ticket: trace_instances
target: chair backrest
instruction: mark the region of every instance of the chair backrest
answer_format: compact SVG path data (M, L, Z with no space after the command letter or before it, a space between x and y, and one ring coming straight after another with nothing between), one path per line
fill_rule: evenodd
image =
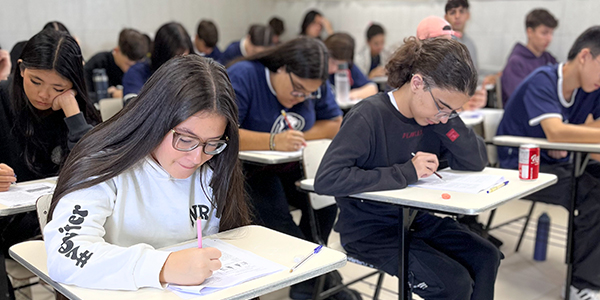
M306 146L303 151L303 166L305 178L309 179L311 178L315 178L318 168L325 153L332 140L324 139L322 140L318 140L308 141ZM314 209L320 209L327 206L335 204L335 198L330 196L318 195L314 193L309 193L311 204Z
M43 233L44 228L47 223L48 214L50 207L53 194L48 194L42 196L37 199L36 204L36 208L40 229Z
M119 98L107 98L105 99L101 99L99 102L100 112L102 119L102 121L106 121L120 111L123 107L123 99Z
M492 145L493 138L496 134L499 124L502 119L504 111L503 109L495 109L487 108L481 110L484 116L483 125L483 136L487 146L488 160L493 167L498 163L497 152L496 146Z

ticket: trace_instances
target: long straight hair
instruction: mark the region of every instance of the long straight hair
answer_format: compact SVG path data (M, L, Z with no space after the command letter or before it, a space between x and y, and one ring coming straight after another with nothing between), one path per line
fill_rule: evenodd
M306 31L308 27L314 20L317 16L321 16L323 15L319 12L315 10L310 10L312 11L307 12L305 16L301 25L301 30L300 35L306 35Z
M161 26L158 30L155 36L151 57L151 66L152 72L156 71L163 64L170 59L178 55L182 54L187 50L190 54L194 53L193 47L190 36L182 25L176 22L171 22Z
M11 106L14 120L13 134L24 147L24 157L28 168L33 172L41 176L50 174L40 174L35 165L36 157L42 155L49 155L43 144L42 140L36 132L40 130L41 112L31 104L24 91L23 80L20 70L30 69L43 70L53 70L72 83L72 89L77 92L75 97L80 110L89 124L94 125L101 122L97 111L92 105L88 98L86 85L84 80L83 59L79 45L69 34L54 29L48 28L33 36L26 44L20 56L19 68L15 71L10 89ZM65 159L68 152L67 143L67 130L61 119L59 130L65 130L60 143L64 153L61 162ZM61 110L50 114L64 114Z
M238 158L239 147L238 112L233 89L224 67L210 59L206 59L196 55L175 57L167 62L152 75L143 87L138 98L134 99L114 117L92 129L74 148L60 173L49 214L50 219L54 209L61 198L70 193L96 185L119 175L152 153L159 145L171 129L195 114L202 112L218 114L227 120L225 135L229 139L227 148L204 164L201 168L212 168L213 175L209 185L213 191L212 205L217 208L217 217L220 217L220 230L225 230L250 223L249 210L244 195L243 176Z
M293 73L301 78L310 79L319 79L324 82L328 79L328 67L329 53L323 42L318 39L302 36L249 57L242 59L249 61L258 61L271 71L275 72L284 65L287 72Z

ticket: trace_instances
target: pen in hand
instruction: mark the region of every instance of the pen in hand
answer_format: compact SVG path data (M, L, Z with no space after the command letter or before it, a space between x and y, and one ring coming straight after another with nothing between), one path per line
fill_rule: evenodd
M443 177L435 171L431 170L433 169L427 168L428 169L434 172L432 173L434 174L440 179L443 181ZM411 154L414 158L415 155L416 154L411 152Z
M320 245L313 250L313 251L293 267L291 268L289 272L291 273L305 262L316 254L320 252L323 246L324 245Z
M196 220L197 232L198 244L198 248L202 248L202 234L201 219L199 216Z

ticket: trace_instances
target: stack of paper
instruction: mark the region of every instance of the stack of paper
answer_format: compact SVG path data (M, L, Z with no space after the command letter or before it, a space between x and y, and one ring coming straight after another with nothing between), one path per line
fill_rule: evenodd
M10 187L9 191L4 192L0 193L0 203L6 206L11 208L30 205L35 205L36 201L39 197L43 195L52 193L54 191L55 185L50 183L34 183L32 184L28 184L12 186Z
M185 295L206 295L222 289L284 270L286 267L259 256L253 253L234 246L217 239L203 239L203 247L213 247L219 249L223 255L220 259L222 265L221 269L214 272L212 276L205 280L202 284L193 286L184 286L173 284L168 284L167 288L175 292L183 298L190 298ZM197 242L193 241L175 248L169 248L170 251L176 251L197 246Z
M441 179L434 175L425 178L419 179L419 181L411 186L430 189L469 193L474 194L488 190L493 187L504 182L505 180L503 176L497 175L475 174L460 174L444 171L440 171L439 174L444 178Z

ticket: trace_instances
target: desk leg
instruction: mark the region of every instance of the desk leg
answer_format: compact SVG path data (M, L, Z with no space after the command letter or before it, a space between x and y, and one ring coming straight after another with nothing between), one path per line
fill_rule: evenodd
M409 235L409 230L411 219L409 214L410 210L408 208L400 207L399 210L398 224L399 238L399 270L398 275L399 283L398 300L412 300L412 294L411 290L408 285L408 265Z
M566 258L567 270L565 294L565 300L570 300L570 287L572 283L572 279L573 247L573 236L575 211L575 207L577 198L577 188L578 178L582 173L585 167L582 163L582 152L575 152L573 172L571 180L571 185L572 187L570 203L568 225L568 232L567 241Z

